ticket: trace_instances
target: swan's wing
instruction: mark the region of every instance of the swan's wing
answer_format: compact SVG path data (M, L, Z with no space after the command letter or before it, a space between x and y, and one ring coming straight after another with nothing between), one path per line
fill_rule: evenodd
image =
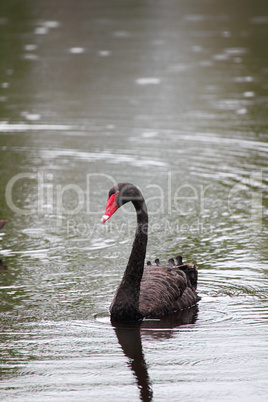
M142 314L146 317L160 317L175 311L180 311L190 307L197 303L199 299L190 278L189 273L193 271L197 273L195 266L189 264L184 266L185 270L178 267L148 266L145 267L141 283L139 303L139 308Z

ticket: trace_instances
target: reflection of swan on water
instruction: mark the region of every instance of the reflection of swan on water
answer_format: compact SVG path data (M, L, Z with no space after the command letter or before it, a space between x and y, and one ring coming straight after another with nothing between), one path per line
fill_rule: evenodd
M170 338L174 333L173 328L177 327L181 325L194 324L197 318L198 308L199 307L195 306L190 309L170 315L158 320L146 320L136 323L122 323L115 326L116 335L124 353L129 360L129 365L136 379L138 387L140 391L140 400L144 402L148 402L152 400L153 396L153 392L152 383L150 379L146 362L143 354L142 345L141 333L145 335L147 339L150 338L156 339L163 338ZM180 353L178 348L178 353Z
M196 322L198 314L198 306L196 305L192 307L192 308L169 315L164 317L159 320L144 320L141 324L141 330L143 335L148 339L168 339L172 337L175 333L179 331L179 327L186 325L193 324Z
M131 324L122 324L116 327L115 330L119 343L121 346L125 355L129 358L129 365L135 376L137 381L137 384L140 390L140 397L141 401L151 401L153 393L150 382L147 366L144 357L142 349L141 337L140 332L140 323L135 323Z

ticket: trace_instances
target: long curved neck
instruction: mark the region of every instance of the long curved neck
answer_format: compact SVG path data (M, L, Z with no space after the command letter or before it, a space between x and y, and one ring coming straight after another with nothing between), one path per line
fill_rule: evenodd
M144 267L144 263L146 252L148 236L148 215L146 205L144 200L136 203L133 202L134 206L136 210L137 218L137 224L135 236L133 243L131 252L127 266L121 284L125 283L126 285L130 284L132 289L137 288L139 293L140 287L140 283L143 273Z
M129 260L121 282L116 293L114 300L111 306L111 314L113 319L123 321L127 321L136 320L143 317L139 311L139 304L140 284L144 268L144 262L146 253L148 234L148 217L146 205L143 198L137 201L133 200L133 204L136 210L137 218L137 224L136 231Z

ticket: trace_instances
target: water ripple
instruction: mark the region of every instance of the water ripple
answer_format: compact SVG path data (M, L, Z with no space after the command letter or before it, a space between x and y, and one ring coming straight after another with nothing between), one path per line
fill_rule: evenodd
M66 149L57 149L55 150L41 150L40 153L43 159L57 159L61 157L64 158L74 158L88 162L93 161L103 161L112 163L117 164L122 164L127 163L138 167L149 166L157 166L162 167L168 165L164 162L159 160L151 159L147 158L137 157L137 155L116 153L113 151L93 152L95 153L89 152L76 150Z

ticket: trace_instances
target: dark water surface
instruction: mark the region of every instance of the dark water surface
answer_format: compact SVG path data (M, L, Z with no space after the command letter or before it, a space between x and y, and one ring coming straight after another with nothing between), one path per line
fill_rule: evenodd
M267 359L268 355L268 242L267 238L268 182L268 13L267 2L209 0L109 1L102 0L12 1L2 0L0 7L0 218L10 220L0 233L0 259L8 268L0 271L1 307L1 368L0 399L6 401L135 401L140 400L169 401L267 401L268 389ZM115 328L109 323L109 306L124 270L134 236L135 218L131 205L126 206L104 225L100 223L110 186L117 181L130 181L140 187L147 201L150 223L147 259L165 261L179 254L199 267L199 307L181 315Z

